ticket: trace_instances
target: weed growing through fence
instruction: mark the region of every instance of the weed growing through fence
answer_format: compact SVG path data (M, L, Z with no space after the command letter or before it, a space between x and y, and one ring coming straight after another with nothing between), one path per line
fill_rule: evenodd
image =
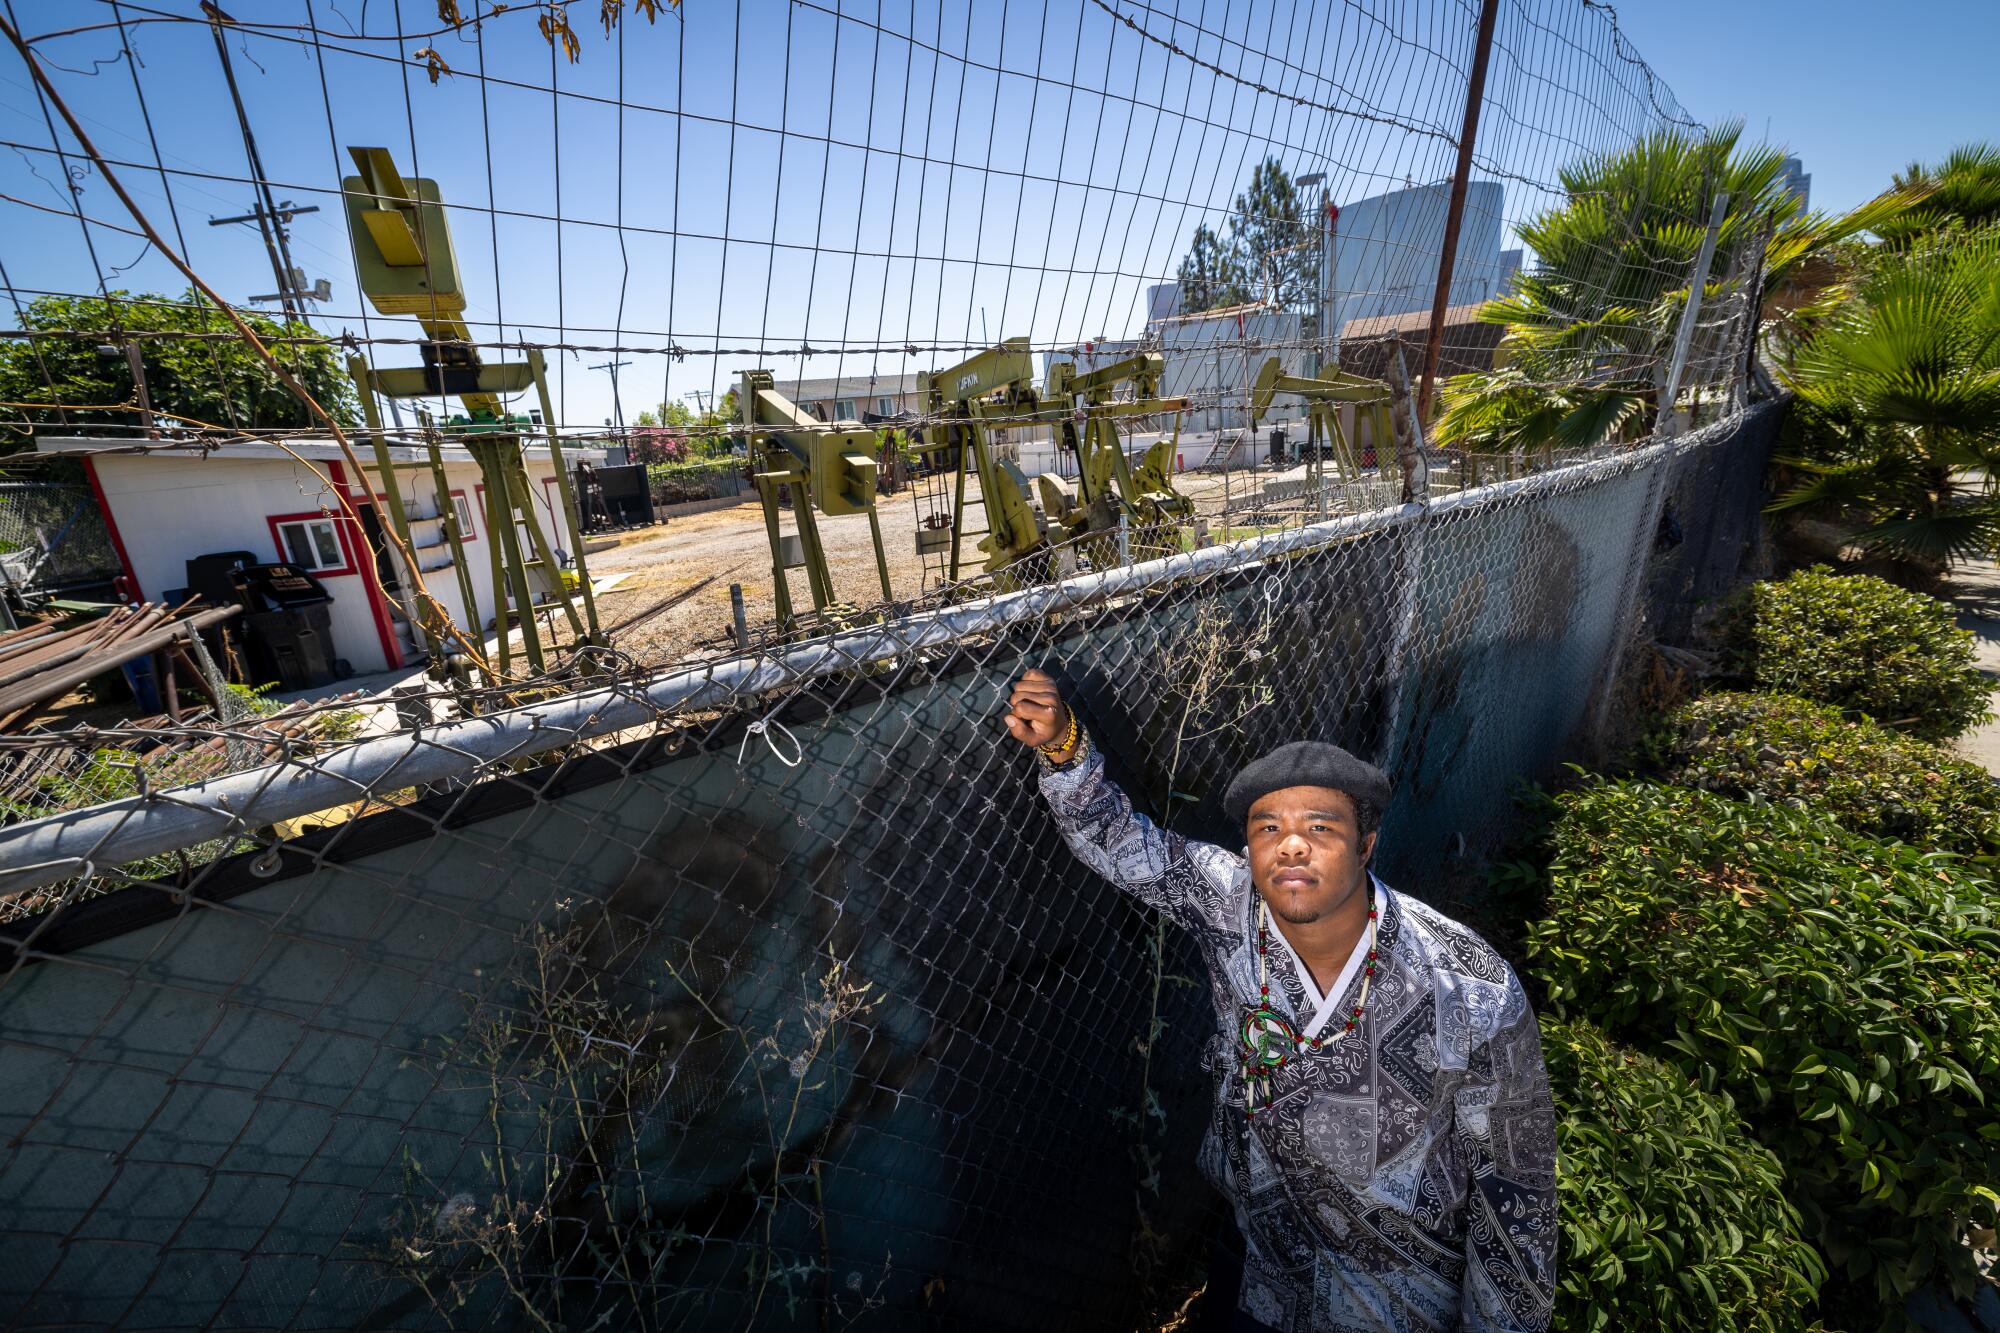
M821 1158L816 1155L790 1170L787 1149L808 1098L838 1079L838 1053L851 1027L874 1009L874 988L854 980L841 960L829 956L820 975L801 978L806 992L798 1015L779 1019L760 1037L730 1019L695 985L694 960L657 959L708 1022L690 1018L686 1009L618 1004L606 996L591 921L573 919L555 929L537 924L528 931L519 975L509 980L506 1000L480 1006L459 1034L440 1043L444 1061L483 1072L488 1143L479 1156L490 1185L485 1196L445 1187L406 1149L410 1200L390 1228L385 1261L448 1321L496 1287L526 1326L553 1332L594 1313L593 1327L669 1328L678 1322L662 1294L667 1262L698 1238L656 1212L648 1188L656 1174L641 1145L683 1054L697 1041L721 1041L737 1047L762 1109L771 1171L751 1179L763 1220L761 1242L746 1266L752 1287L746 1327L753 1327L774 1284L792 1315L813 1281L831 1276ZM811 1261L781 1256L774 1230L780 1211L795 1203L807 1208L820 1237L820 1255ZM826 1326L838 1312L844 1327L881 1306L891 1269L888 1262L870 1291L856 1273L845 1285L858 1304L846 1307L827 1290Z
M479 1155L493 1192L483 1201L470 1192L447 1193L406 1148L413 1200L391 1231L389 1263L448 1319L494 1281L529 1326L548 1331L563 1326L563 1278L587 1275L633 1287L633 1256L655 1267L688 1237L655 1233L640 1189L635 1217L620 1216L616 1153L637 1145L628 1114L637 1094L657 1083L667 1051L652 1018L606 1002L593 978L578 974L586 932L574 923L565 929L531 928L516 1004L476 1010L461 1035L442 1042L443 1059L485 1071L487 1081L486 1119L492 1142ZM509 1142L505 1126L528 1110L532 1142ZM605 1249L586 1240L600 1230L613 1242ZM647 1327L644 1306L638 1302L637 1327ZM591 1274L579 1264L611 1269Z
M210 776L222 764L218 756L206 753L172 754L151 758L118 747L99 747L80 759L40 774L10 792L0 791L0 823L23 821L140 796ZM196 868L256 845L246 838L225 836L60 882L17 898L0 900L0 921L15 920L99 895L133 881L160 880L184 884Z
M800 1295L795 1285L830 1271L823 1189L823 1160L814 1154L799 1173L785 1174L785 1148L796 1128L804 1096L834 1082L838 1071L839 1036L848 1025L870 1014L875 1002L873 986L851 980L842 961L829 956L827 969L818 979L818 995L807 999L796 1039L786 1038L783 1017L751 1048L754 1064L783 1072L780 1089L789 1081L789 1097L779 1094L785 1110L782 1130L778 1127L760 1068L758 1083L771 1136L772 1169L767 1195L759 1202L764 1215L763 1252L749 1323L754 1327L773 1276L785 1286L788 1315L794 1313ZM772 1230L790 1189L809 1184L813 1194L812 1208L821 1240L820 1262L779 1264ZM829 1059L829 1071L809 1083L823 1055Z
M1163 696L1174 701L1159 803L1162 827L1169 826L1178 804L1195 799L1182 791L1183 763L1193 746L1236 727L1273 700L1262 669L1273 626L1268 602L1258 607L1253 624L1243 625L1227 603L1211 599L1200 602L1192 624L1173 641L1162 662ZM1137 1172L1135 1199L1137 1219L1132 1255L1149 1311L1168 1314L1191 1299L1185 1289L1161 1290L1171 1256L1171 1239L1156 1226L1153 1211L1161 1196L1162 1143L1168 1130L1166 1110L1152 1084L1152 1057L1168 1028L1160 1007L1167 983L1198 989L1201 983L1192 977L1167 971L1167 920L1155 914L1149 953L1151 979L1146 1032L1134 1044L1142 1060L1138 1107L1114 1109L1113 1117L1132 1131L1131 1155Z

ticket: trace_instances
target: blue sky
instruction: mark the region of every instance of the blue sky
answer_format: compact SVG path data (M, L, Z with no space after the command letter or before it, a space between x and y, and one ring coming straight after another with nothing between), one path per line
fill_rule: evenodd
M1836 211L1854 207L1887 186L1890 174L1914 158L1934 161L1957 144L1977 139L2000 140L2000 95L1995 91L1994 59L2000 47L2000 4L1990 0L1913 0L1900 4L1838 0L1647 0L1618 7L1622 27L1696 115L1711 121L1740 116L1754 138L1767 137L1799 154L1812 177L1813 206Z
M438 34L430 0L239 0L230 50L276 194L323 209L297 221L294 259L335 287L321 329L410 336L411 322L368 315L357 298L337 193L348 144L389 146L405 172L441 182L479 335L651 349L626 354L624 410L722 385L759 363L786 375L915 371L956 357L929 346L1023 335L1048 345L1137 329L1147 283L1170 277L1196 224L1217 224L1259 158L1273 152L1296 174L1325 171L1336 202L1446 175L1477 3L1446 0L698 0L653 26L631 18L607 39L590 4L574 6L582 60L557 58L524 7L471 32ZM1629 3L1617 20L1656 76L1617 56L1608 11L1573 0L1505 0L1479 165L1506 182L1508 221L1539 205L1564 159L1614 145L1676 110L1663 84L1700 120L1738 116L1804 155L1819 205L1848 206L1875 192L1896 165L1999 130L1976 62L2000 37L1994 6L1927 4L1910 20L1830 4ZM255 231L206 223L248 207L243 148L206 24L150 20L195 14L194 0L158 0L121 15L149 21L41 42L59 86L154 219L222 292L236 299L272 289ZM0 257L15 288L81 292L111 286L178 292L179 278L133 237L95 227L87 250L26 71L0 56L0 139L0 229ZM605 353L554 354L561 419L592 426L612 414ZM110 23L109 0L11 0L24 32ZM108 188L72 160L86 215L127 226ZM454 71L431 84L415 54L427 45ZM411 348L382 348L381 364L414 362ZM916 343L921 353L835 352Z

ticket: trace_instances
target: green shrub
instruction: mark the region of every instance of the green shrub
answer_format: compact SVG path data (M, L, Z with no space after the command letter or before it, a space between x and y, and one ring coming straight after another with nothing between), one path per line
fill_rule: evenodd
M1758 1144L1724 1098L1697 1088L1681 1070L1618 1047L1588 1023L1543 1020L1542 1039L1558 1113L1558 1169L1562 1234L1554 1328L1572 1333L1600 1330L1802 1329L1825 1269L1799 1234L1800 1216L1785 1198L1781 1167L1769 1150Z
M1649 783L1608 783L1565 792L1551 836L1549 916L1530 928L1527 950L1554 1006L1673 1057L1707 1088L1728 1093L1785 1166L1798 1206L1848 1298L1886 1314L1939 1273L1968 1291L1972 1266L1959 1238L1969 1224L1990 1225L2000 1176L2000 1126L1980 1087L2000 1073L2000 932L1995 929L1994 886L1949 856L1859 836L1818 814Z
M677 503L739 493L747 489L744 462L724 455L716 457L700 457L678 462L649 464L647 468L647 478L656 503Z
M212 776L225 764L215 755L201 752L142 757L130 751L110 747L94 749L86 756L69 755L66 762L38 775L31 785L0 796L0 827L156 792ZM227 836L117 865L93 865L92 873L80 879L63 879L43 889L0 900L0 921L9 921L106 893L136 880L178 879L197 867L257 845L248 839Z
M1950 607L1935 598L1909 592L1872 576L1839 575L1817 566L1778 581L1753 584L1720 621L1726 664L1758 689L1794 695L1867 715L1882 724L1934 741L1956 736L1988 716L1990 682L1975 668L1974 636L1956 627Z
M1683 706L1660 720L1645 741L1646 760L1665 781L1729 796L1818 809L1856 832L1973 854L2000 849L2000 790L1985 769L1958 758L1943 747L1887 730L1866 719L1848 720L1839 709L1782 694L1717 693Z

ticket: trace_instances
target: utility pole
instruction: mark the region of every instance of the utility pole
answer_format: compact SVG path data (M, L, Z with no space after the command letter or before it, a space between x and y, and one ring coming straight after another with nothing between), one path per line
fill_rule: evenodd
M1482 4L1446 221L1428 336L1423 359L1417 406L1418 421L1427 421L1440 357L1444 317L1448 306L1455 259L1465 205L1473 149L1480 116L1499 0L1483 0Z
M317 206L297 207L288 199L281 207L272 194L243 104L223 30L224 15L214 5L204 2L201 7L207 15L244 142L252 185L256 193L252 212L240 216L210 220L211 227L255 221L263 238L277 284L275 297L252 297L256 301L276 299L287 318L301 318L307 313L305 301L324 299L331 289L323 283L312 291L303 290L303 273L293 265L289 249L287 225L296 214L319 211Z
M585 367L592 370L607 370L610 375L614 398L614 414L617 432L622 435L625 429L619 395L618 382L618 369L633 364L629 361L614 361Z

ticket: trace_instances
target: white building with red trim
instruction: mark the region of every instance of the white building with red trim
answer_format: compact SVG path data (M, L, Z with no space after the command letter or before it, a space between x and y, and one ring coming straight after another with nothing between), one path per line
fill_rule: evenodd
M43 454L79 454L124 571L124 594L133 599L158 600L188 584L187 561L206 554L248 550L262 562L295 564L313 575L333 598L329 611L334 653L357 675L415 664L423 656L396 591L394 574L378 538L347 517L336 495L345 494L372 527L361 487L386 496L371 446L362 445L363 475L357 479L332 440L238 443L208 452L182 447L132 453L129 439L43 438L36 445ZM441 446L449 503L458 512L474 603L468 614L444 524L445 502L438 494L427 449L393 444L389 451L425 586L461 627L476 637L493 625L497 611L490 567L486 490L477 463L463 446ZM555 470L547 448L522 448L541 529L560 553L571 554ZM602 449L565 448L564 462L602 462ZM369 576L371 562L382 577Z

